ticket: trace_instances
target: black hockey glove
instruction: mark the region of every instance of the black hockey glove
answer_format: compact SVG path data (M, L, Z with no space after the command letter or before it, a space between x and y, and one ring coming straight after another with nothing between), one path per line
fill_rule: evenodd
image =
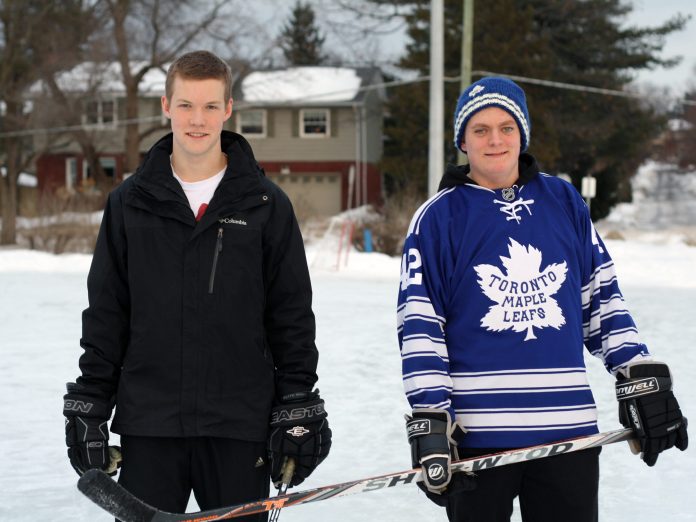
M107 423L111 413L111 405L107 403L84 394L82 387L74 383L67 383L67 393L64 397L64 409L67 451L70 463L80 476L92 468L102 469L111 475L115 474L117 469L120 465L120 448L116 446L109 448L108 443L109 437Z
M623 426L633 428L639 442L642 458L648 466L653 466L661 452L674 446L683 451L688 447L687 419L683 416L678 403L672 392L672 381L670 371L667 364L651 361L632 364L619 372L616 385L616 392L619 403L619 419Z
M453 480L450 466L451 460L458 460L457 446L465 434L463 429L451 421L449 413L445 410L425 409L414 409L411 416L406 416L407 435L411 447L412 465L416 467L422 467L423 482L417 485L425 492L429 499L441 506L447 506L447 496L456 492L470 490L476 487L472 476L461 473Z
M288 459L293 459L295 464L294 473L289 483L289 487L300 485L327 456L330 450L332 433L327 420L327 414L324 408L324 402L320 397L318 391L294 393L281 398L280 404L272 409L268 445L268 449L271 466L271 480L279 488Z

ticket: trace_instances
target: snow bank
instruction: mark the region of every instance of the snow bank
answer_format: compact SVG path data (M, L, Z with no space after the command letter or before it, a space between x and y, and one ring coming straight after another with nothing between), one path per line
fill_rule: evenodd
M636 237L642 233L642 239L661 242L672 240L696 240L696 171L684 171L671 164L649 161L640 167L637 173L631 180L633 199L633 203L623 203L616 206L604 220L596 223L600 232L611 230L626 232ZM662 236L646 235L645 232L663 231Z
M66 254L56 255L45 252L16 249L6 249L0 248L0 272L31 272L54 273L86 273L89 269L92 257L91 255L81 254Z

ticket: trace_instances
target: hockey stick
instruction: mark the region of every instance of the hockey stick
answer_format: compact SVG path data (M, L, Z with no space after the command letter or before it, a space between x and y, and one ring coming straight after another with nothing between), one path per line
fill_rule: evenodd
M287 494L242 504L194 513L184 514L164 512L146 504L134 496L103 472L95 469L87 471L78 481L78 489L90 499L112 515L124 522L207 522L230 519L338 497L414 483L421 480L421 470L418 468L405 471L376 476ZM633 439L633 432L630 428L565 440L553 443L512 450L453 462L451 467L453 472L474 472L486 469L568 453Z

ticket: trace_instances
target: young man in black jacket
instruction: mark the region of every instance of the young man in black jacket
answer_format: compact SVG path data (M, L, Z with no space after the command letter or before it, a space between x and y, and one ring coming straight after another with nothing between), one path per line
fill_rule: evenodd
M153 146L135 174L109 194L88 279L89 307L83 312L81 374L63 397L69 460L79 474L90 468L110 469L107 422L115 405L111 431L120 434L123 457L119 483L149 504L168 511L184 512L192 490L202 510L266 497L269 493L269 475L277 485L290 458L297 464L290 485L300 484L327 455L332 441L323 404L314 388L318 357L308 269L298 224L287 196L265 177L244 137L221 129L232 113L230 68L210 52L198 51L181 56L169 67L162 110L171 121L172 131ZM264 514L247 519L265 520Z

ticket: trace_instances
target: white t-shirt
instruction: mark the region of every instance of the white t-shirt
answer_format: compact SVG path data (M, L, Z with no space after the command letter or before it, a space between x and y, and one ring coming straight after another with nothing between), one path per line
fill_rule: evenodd
M187 182L183 180L172 170L174 177L180 184L188 200L195 217L198 222L207 208L210 201L217 187L222 179L226 169L226 167L215 175L202 181L192 182Z

